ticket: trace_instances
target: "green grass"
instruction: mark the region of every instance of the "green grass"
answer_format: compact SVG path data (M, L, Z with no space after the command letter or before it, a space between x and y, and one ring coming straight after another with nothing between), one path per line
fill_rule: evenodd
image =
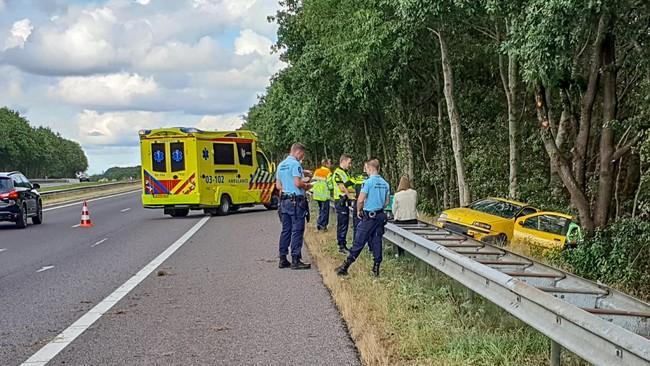
M85 187L91 187L99 185L106 184L107 183L89 182L83 182L85 183L81 183L62 185L43 187L38 190L40 192L45 192L59 190L76 188Z
M347 311L341 311L350 326L353 337L357 342L360 332L366 331L369 326L377 328L372 331L378 334L379 345L370 346L357 344L366 364L417 365L547 365L551 341L543 335L478 295L473 296L461 285L414 257L407 255L396 259L391 246L386 246L381 278L377 280L369 275L372 260L366 248L352 268L350 276L345 279L324 278L337 303L354 302L357 309L351 317ZM316 260L321 271L330 270L344 258L337 252L332 233L318 234L311 229L308 235L310 251ZM383 349L388 363L369 359L363 349L376 349ZM587 364L564 350L562 365L582 365Z

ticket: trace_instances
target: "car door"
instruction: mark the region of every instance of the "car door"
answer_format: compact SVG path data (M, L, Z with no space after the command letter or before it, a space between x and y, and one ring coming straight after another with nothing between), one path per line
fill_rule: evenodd
M30 214L36 214L38 206L38 196L34 190L34 188L30 181L23 175L21 173L20 177L23 182L24 187L27 189L26 192L28 209Z
M567 230L571 220L563 216L547 212L543 212L522 217L517 220L513 234L514 240L519 243L526 243L548 248L563 247L565 243Z
M24 190L23 191L24 197L24 201L27 207L28 215L34 214L36 211L37 202L35 193L33 191L33 187L29 181L25 176L21 174L17 174L17 176L20 181L21 186Z

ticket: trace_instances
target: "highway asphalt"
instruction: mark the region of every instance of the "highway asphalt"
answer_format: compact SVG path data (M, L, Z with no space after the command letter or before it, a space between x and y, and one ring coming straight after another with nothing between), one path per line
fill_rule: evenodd
M31 225L25 230L19 230L9 223L0 223L0 365L19 365L47 345L60 341L56 336L95 307L106 303L105 299L147 265L153 271L93 324L49 362L53 365L113 365L320 364L359 364L356 350L335 307L316 270L302 271L279 270L276 263L278 226L276 213L255 208L225 217L206 218L202 214L192 213L188 218L174 219L163 216L161 211L142 209L138 193L129 193L89 202L94 227L89 229L74 227L79 222L81 205L77 204L46 210L43 225ZM184 243L154 271L150 264L180 241Z

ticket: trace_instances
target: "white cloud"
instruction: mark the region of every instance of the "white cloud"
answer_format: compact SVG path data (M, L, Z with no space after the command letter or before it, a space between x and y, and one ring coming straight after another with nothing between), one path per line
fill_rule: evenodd
M98 113L100 112L89 110L83 110L77 117L77 123L79 130L79 138L82 143L95 146L99 145L122 146L135 145L138 141L138 131L141 129L147 129L161 127L164 123L164 114L142 111Z
M244 121L241 116L234 116L204 116L201 118L196 126L197 128L208 131L228 131L235 130L241 127Z
M90 170L104 170L118 154L105 153L137 146L137 129L175 125L196 125L204 129L236 129L243 123L241 117L268 85L269 77L285 66L270 49L274 41L277 25L268 23L266 17L275 14L278 8L278 0L185 0L167 1L133 0L71 1L53 0L49 2L27 1L16 6L4 5L11 2L0 0L0 13L5 22L0 22L0 103L26 113L33 124L50 126L68 137L77 138L88 152L91 163L103 165Z
M189 44L176 41L170 41L162 45L154 47L147 52L145 56L140 59L135 61L137 68L152 71L165 71L194 70L215 68L229 63L228 56L228 52L219 46L212 38L205 36L200 39L196 44Z
M235 41L235 53L239 55L245 55L250 54L256 52L261 55L267 55L270 53L272 44L273 44L271 40L257 33L250 29L246 29L241 31L239 37Z
M51 94L58 97L67 102L80 105L109 106L128 106L136 97L149 96L155 94L158 90L158 86L152 77L145 78L137 74L120 73L107 75L82 77L66 77L61 79L56 87L51 92Z
M26 18L21 20L14 22L9 35L5 41L4 51L5 50L18 47L19 48L23 48L27 40L31 34L34 28L30 20Z

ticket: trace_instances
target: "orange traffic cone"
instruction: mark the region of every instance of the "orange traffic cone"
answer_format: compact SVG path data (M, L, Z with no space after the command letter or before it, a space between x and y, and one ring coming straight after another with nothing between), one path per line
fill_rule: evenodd
M90 227L94 226L91 221L88 206L86 201L84 201L83 204L81 217L81 221L79 227Z

